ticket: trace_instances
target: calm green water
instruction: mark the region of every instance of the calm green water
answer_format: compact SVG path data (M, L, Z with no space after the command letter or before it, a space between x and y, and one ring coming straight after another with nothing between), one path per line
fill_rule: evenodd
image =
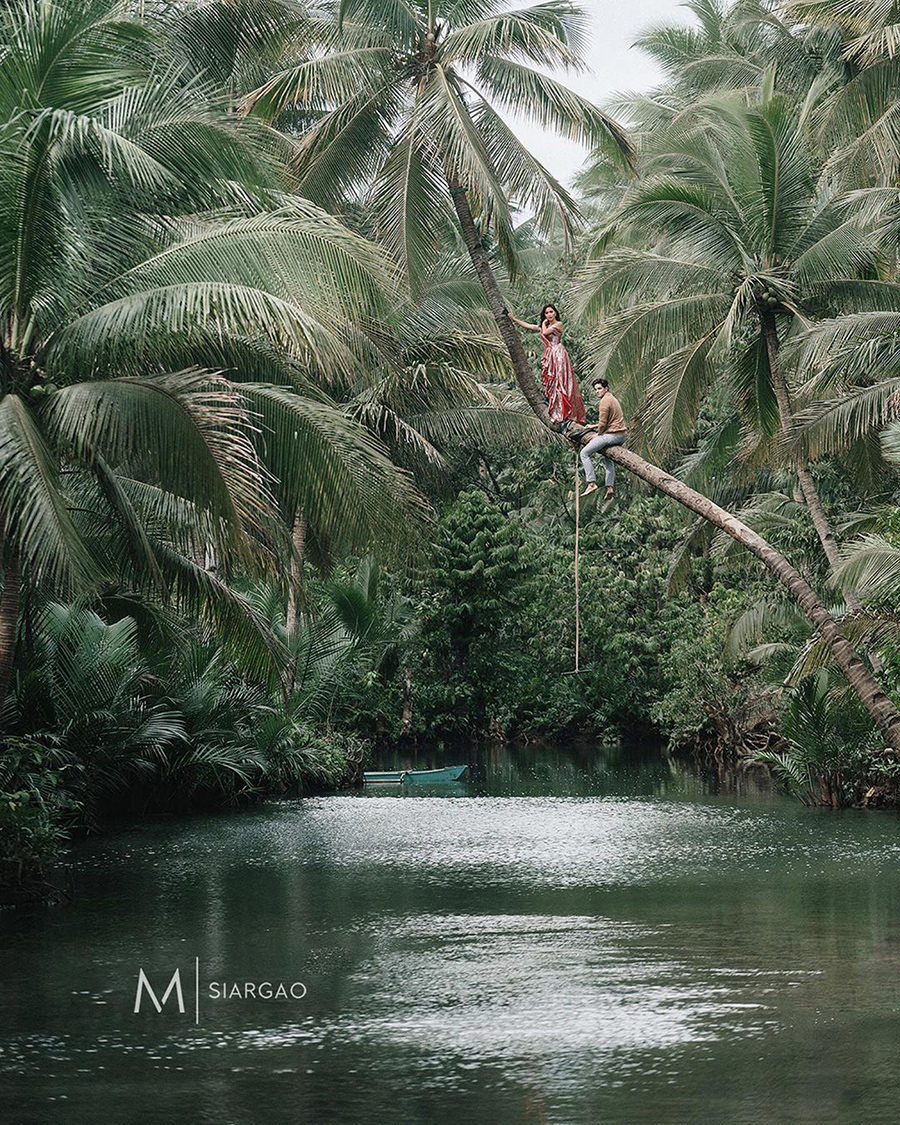
M900 826L894 815L811 811L763 794L714 795L655 755L636 761L597 750L499 752L476 762L475 780L446 794L339 796L271 805L248 813L144 827L81 847L73 905L0 918L0 1085L4 1117L11 1121L122 1122L620 1122L896 1121L900 1094ZM305 984L305 999L212 999L210 981ZM145 997L134 1015L137 974L142 966L159 995L179 966L186 1010L179 1014L174 991L160 1015ZM199 1023L195 1022L195 957L199 959Z

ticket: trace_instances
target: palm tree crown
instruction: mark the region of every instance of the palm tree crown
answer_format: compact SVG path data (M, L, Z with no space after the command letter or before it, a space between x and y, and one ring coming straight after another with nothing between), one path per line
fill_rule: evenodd
M377 441L334 406L316 384L359 363L368 346L361 328L397 294L396 271L380 251L313 205L282 192L276 139L257 122L230 113L228 99L145 27L128 19L114 0L8 5L0 14L0 148L0 530L9 550L24 558L33 581L47 579L59 590L93 586L110 569L87 544L67 488L82 471L98 483L92 501L121 528L144 568L158 575L163 552L150 547L164 511L178 523L203 513L203 539L244 558L277 535L276 503L291 511L302 502L327 531L361 546L377 524L386 542L421 505ZM343 486L353 466L371 469L352 490Z
M332 22L324 24L318 48L303 36L296 47L297 58L249 96L248 105L271 116L289 107L303 111L311 124L300 140L295 163L301 193L324 206L335 207L350 193L366 189L380 237L417 281L454 224L447 179L465 184L481 217L483 233L490 227L509 265L515 265L511 204L532 208L543 222L561 214L567 223L576 211L575 201L557 179L523 146L500 113L512 111L626 159L631 151L623 131L596 107L535 67L577 68L584 15L569 0L555 0L514 11L494 0L344 0L331 6Z
M857 215L819 183L800 115L787 100L775 95L751 108L728 102L699 113L699 121L669 130L649 158L655 171L626 196L617 221L649 249L612 249L588 265L581 284L582 305L590 312L606 314L597 338L599 362L631 387L634 403L646 395L646 420L653 437L665 447L691 439L703 397L725 370L736 405L756 436L765 436L790 419L790 406L781 399L781 374L774 369L778 346L784 337L822 314L876 304L892 286L877 279L877 239Z
M870 63L884 57L892 58L900 53L900 5L894 0L787 0L786 8L797 21L837 26L847 37L846 54L865 63Z

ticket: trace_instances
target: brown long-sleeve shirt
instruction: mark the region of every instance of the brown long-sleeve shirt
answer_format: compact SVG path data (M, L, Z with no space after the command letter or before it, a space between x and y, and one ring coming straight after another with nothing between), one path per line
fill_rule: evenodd
M614 434L627 432L627 428L622 410L619 401L607 390L599 400L598 433L607 433Z

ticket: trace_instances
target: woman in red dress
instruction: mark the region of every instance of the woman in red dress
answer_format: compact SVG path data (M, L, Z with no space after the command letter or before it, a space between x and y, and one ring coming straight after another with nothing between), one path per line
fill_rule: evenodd
M571 420L583 426L586 422L586 412L584 403L567 350L562 343L563 326L560 321L558 311L554 305L548 304L543 307L539 324L527 323L510 314L511 319L522 328L540 333L545 345L541 366L542 381L548 402L548 413L551 420L557 422Z

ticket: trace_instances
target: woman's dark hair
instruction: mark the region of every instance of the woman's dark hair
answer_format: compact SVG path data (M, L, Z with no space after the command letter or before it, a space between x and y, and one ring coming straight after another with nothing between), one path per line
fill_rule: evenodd
M547 302L542 307L539 319L539 323L543 323L547 309L552 308L556 315L557 321L561 320L560 314L558 308L552 302Z
M604 378L600 377L596 377L592 382L592 386L595 387L599 385L605 389L609 389L609 382Z

